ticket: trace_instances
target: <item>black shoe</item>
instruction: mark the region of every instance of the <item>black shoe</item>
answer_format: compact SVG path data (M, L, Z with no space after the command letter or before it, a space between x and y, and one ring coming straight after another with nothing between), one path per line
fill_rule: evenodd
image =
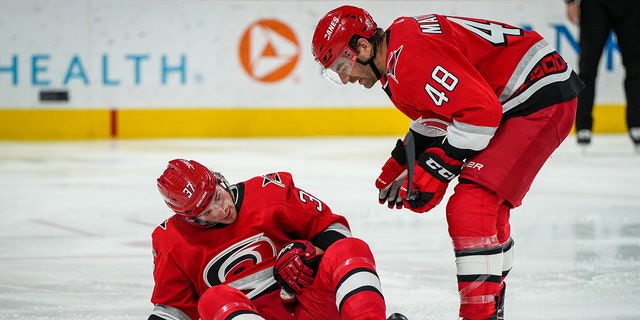
M633 127L629 128L629 135L635 144L640 142L640 127Z
M578 130L576 134L577 136L577 141L579 145L589 145L591 142L591 138L592 134L590 129L580 129L582 130Z
M393 313L386 319L389 320L408 320L405 316L399 313Z
M634 144L636 151L640 150L640 127L633 127L629 129L629 135L631 139Z

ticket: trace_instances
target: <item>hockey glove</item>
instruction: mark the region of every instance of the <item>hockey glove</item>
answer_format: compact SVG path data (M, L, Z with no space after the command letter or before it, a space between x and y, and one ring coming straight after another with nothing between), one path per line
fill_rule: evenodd
M413 184L409 199L405 199L407 191L407 182L404 183L400 193L407 207L414 212L423 213L430 210L440 203L445 193L449 183L452 180L460 173L463 163L462 161L451 158L440 148L429 148L423 153L419 157L412 182Z
M322 254L318 254L314 245L308 241L304 240L297 240L286 244L281 250L276 259L274 266L274 277L279 285L288 292L297 294L301 292L302 287L311 286L318 269L319 262Z
M382 168L382 172L376 180L375 185L379 192L379 203L383 204L387 201L389 209L395 207L395 208L399 209L403 207L403 203L399 194L400 188L405 180L406 174L407 162L406 155L402 140L398 139L395 147L391 153L391 157L387 161Z

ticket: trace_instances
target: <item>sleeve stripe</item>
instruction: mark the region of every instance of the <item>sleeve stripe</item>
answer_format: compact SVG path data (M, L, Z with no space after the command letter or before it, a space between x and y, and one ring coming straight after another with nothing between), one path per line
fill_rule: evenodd
M460 149L467 149L477 151L484 149L486 147L493 136L497 128L491 127L475 126L460 122L454 120L453 125L448 128L448 134L447 139L449 144L454 147Z
M530 48L519 63L500 96L499 97L499 101L504 102L510 98L525 81L529 71L533 68L535 64L546 55L554 51L554 48L550 46L546 40L542 40Z
M423 119L421 116L420 118L411 121L410 125L410 129L411 129L424 136L431 137L438 137L443 136L446 134L449 123L440 119L432 118Z
M345 225L338 223L334 223L329 226L324 230L313 238L311 241L316 247L326 250L331 244L340 239L344 238L353 237L350 231Z

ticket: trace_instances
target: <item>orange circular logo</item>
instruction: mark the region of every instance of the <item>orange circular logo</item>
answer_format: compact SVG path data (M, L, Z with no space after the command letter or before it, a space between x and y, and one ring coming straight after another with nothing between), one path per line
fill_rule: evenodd
M245 30L240 41L239 48L239 54L241 63L245 71L253 78L262 82L276 82L288 76L294 69L299 59L300 51L298 40L291 28L278 20L270 19L263 19L252 24Z

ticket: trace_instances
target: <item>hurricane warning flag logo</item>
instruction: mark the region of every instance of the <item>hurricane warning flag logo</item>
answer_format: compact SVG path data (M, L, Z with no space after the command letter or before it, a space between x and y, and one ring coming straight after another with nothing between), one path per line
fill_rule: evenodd
M249 76L261 82L273 82L281 80L291 73L299 60L300 48L298 40L291 28L278 20L270 19L264 19L251 24L245 31L242 36L239 46L239 54L242 66Z

